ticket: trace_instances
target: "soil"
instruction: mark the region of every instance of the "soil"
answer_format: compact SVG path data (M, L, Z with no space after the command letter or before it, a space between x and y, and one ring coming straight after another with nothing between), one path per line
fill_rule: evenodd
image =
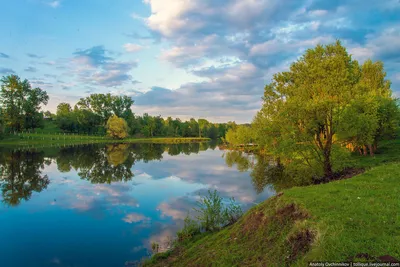
M334 173L333 175L329 177L315 178L313 180L313 184L322 184L327 183L338 180L348 179L365 172L365 169L361 168L347 168L342 171Z

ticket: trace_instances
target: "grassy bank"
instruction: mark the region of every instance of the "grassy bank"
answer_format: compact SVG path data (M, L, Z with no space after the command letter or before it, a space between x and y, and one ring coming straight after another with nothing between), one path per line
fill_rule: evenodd
M100 143L149 143L172 144L181 143L204 142L210 141L210 138L130 138L121 140L117 140L102 136L84 135L78 135L58 133L57 134L37 133L22 133L20 134L8 136L1 140L0 141L0 145L17 146L45 145L62 145L77 144Z
M353 156L354 166L366 168L366 172L349 179L319 185L291 188L252 208L236 223L219 232L203 234L186 243L180 244L173 250L165 253L157 254L146 262L144 266L304 266L308 266L307 261L384 261L390 259L387 255L400 260L400 185L400 139L383 143L379 154L373 157Z

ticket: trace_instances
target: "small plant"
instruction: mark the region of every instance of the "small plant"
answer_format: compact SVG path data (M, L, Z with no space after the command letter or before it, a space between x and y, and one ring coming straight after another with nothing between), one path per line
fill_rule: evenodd
M177 232L178 242L182 242L186 240L190 239L194 236L200 233L200 228L198 222L190 218L188 214L184 220L184 228Z
M219 196L216 190L212 191L208 190L208 196L202 197L198 203L198 208L194 208L199 214L197 217L200 223L202 228L206 231L216 231L227 225L230 225L234 223L241 217L243 213L240 205L236 203L234 198L230 198L230 202L228 205L224 205L223 198Z
M222 202L223 199L218 194L216 190L212 191L208 189L208 196L201 197L197 204L198 208L193 209L200 214L196 217L200 223L202 228L206 231L215 231L221 229L224 225L224 206Z
M156 242L152 242L151 244L151 248L154 255L155 254L159 252L160 245Z
M243 214L243 212L240 205L236 203L234 198L232 197L230 200L230 202L225 209L224 214L225 220L227 225L230 225L235 223Z

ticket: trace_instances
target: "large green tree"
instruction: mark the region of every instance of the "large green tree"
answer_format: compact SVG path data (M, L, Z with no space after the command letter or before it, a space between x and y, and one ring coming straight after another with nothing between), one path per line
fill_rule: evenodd
M383 64L368 61L361 67L357 61L353 60L339 41L326 46L319 45L313 49L309 49L301 58L292 64L289 71L275 74L272 82L265 87L262 110L255 117L253 124L258 143L267 149L269 153L291 165L299 162L297 170L304 165L304 173L313 175L331 177L334 171L334 158L344 154L342 146L350 140L354 140L358 144L372 144L376 138L380 135L379 131L383 129L380 125L392 121L393 116L387 112L379 110L387 104L381 104L392 101L391 97L390 84L384 79ZM378 113L386 114L390 119Z
M122 117L129 114L129 111L134 102L130 97L126 96L117 96L109 94L92 94L85 98L81 98L77 105L79 109L85 109L91 111L100 117L104 125L110 117L111 115L115 115L119 117Z
M5 127L9 128L12 131L20 131L24 129L30 129L39 127L42 123L43 117L40 112L41 105L46 105L49 98L46 92L39 88L32 88L28 80L22 80L16 75L10 75L2 78L1 83L0 100Z

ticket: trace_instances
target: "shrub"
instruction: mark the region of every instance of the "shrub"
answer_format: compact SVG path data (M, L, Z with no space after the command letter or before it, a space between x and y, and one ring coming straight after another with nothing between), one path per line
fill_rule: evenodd
M230 201L229 205L225 208L224 215L227 226L228 225L234 224L243 214L243 212L240 205L236 203L234 198L231 198Z
M151 247L153 254L157 254L159 251L160 245L156 242L152 242L151 245Z
M188 214L184 220L184 228L177 232L178 242L181 242L190 239L194 236L200 233L200 228L198 222L190 218Z
M122 118L118 118L115 114L108 119L106 126L107 130L107 135L115 139L123 139L127 137L128 136L129 128L126 121Z
M223 203L223 197L219 196L216 190L212 191L208 190L208 196L205 196L200 199L197 204L199 207L194 210L198 212L197 220L198 219L203 230L208 231L216 231L227 225L232 224L237 221L242 214L242 211L240 205L236 204L235 199L231 197L229 205L225 206Z

